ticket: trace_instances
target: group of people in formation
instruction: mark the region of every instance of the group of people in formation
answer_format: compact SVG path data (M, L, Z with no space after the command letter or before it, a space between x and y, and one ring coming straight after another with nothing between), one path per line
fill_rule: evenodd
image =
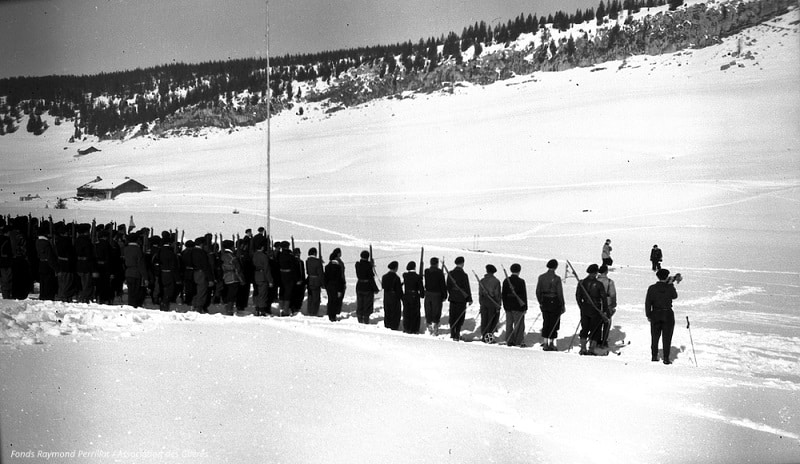
M325 262L320 246L310 248L304 261L300 250L288 241L271 241L263 228L246 230L244 236L228 239L208 234L181 243L175 230L155 235L147 228L136 231L122 224L70 224L23 216L0 218L0 286L4 298L25 299L33 290L35 281L39 283L39 300L109 304L121 301L127 287L127 305L140 308L148 297L163 311L178 310L231 315L282 316L300 313L305 300L307 315L320 316L322 291L327 295L326 313L330 321L339 321L347 285L346 272L340 248L333 249ZM451 270L436 257L430 258L429 267L417 273L417 263L409 260L401 276L398 261L390 262L386 273L379 278L370 251L364 250L355 264L356 315L359 323L370 324L375 295L383 291L384 323L387 328L413 334L420 334L423 314L428 334L439 335L444 305L448 301L449 335L454 341L460 340L468 306L474 302L464 257L457 257ZM506 345L525 347L525 316L528 309L527 287L520 264L513 263L501 283L495 265L487 264L483 278L473 272L478 285L481 339L492 344L504 309ZM580 353L584 355L607 354L609 331L617 305L615 283L608 276L611 248L607 239L602 252L603 265L591 264L576 289L576 298L580 311ZM660 281L648 289L645 314L651 322L653 360L658 361L658 338L663 336L664 362L669 364L668 356L674 322L671 306L677 295L668 271L652 264ZM541 332L544 351L555 351L565 304L561 278L557 275L558 261L552 258L537 281L535 295L543 320ZM251 298L254 310L248 310Z

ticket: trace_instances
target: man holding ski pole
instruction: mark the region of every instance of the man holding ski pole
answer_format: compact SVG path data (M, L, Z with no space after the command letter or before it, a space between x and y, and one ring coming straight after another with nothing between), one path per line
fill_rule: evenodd
M606 315L607 309L607 295L602 283L597 280L599 269L598 264L591 264L587 269L587 277L579 282L576 292L576 299L581 312L580 355L596 355L595 349L601 340L602 334L602 322L608 319ZM587 350L587 339L590 343Z

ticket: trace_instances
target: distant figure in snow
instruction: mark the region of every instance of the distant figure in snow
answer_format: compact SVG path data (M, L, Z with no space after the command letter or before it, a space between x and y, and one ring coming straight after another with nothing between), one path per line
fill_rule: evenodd
M561 279L556 273L558 265L558 260L552 259L547 262L547 272L541 274L538 278L536 289L536 295L542 315L543 323L541 334L544 341L544 351L557 351L555 340L557 339L561 316L565 311L565 304Z
M609 320L608 322L603 322L602 338L600 344L601 348L608 348L608 339L611 327L611 320L616 311L617 303L617 295L614 281L608 277L608 267L602 264L599 268L599 273L597 280L601 282L605 288L607 301L607 307L605 313Z
M670 355L670 350L675 321L672 305L672 301L678 297L674 284L668 282L670 271L666 269L660 269L655 273L659 281L648 288L645 303L645 314L651 326L651 361L658 362L658 353L659 339L663 337L663 362L667 365L671 364Z
M602 250L601 259L602 257L602 263L610 267L613 265L613 259L611 258L611 254L612 248L610 244L611 240L607 238L604 244Z
M654 272L661 269L661 262L663 258L662 250L657 245L653 245L650 255L650 260L652 264L652 269Z

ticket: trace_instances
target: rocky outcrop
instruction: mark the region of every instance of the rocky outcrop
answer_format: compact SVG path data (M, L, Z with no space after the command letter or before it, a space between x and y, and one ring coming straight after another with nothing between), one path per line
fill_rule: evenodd
M700 48L719 43L725 37L761 23L787 11L790 0L754 0L694 5L656 14L622 24L610 24L592 37L586 33L571 40L564 39L551 45L549 37L545 35L539 47L520 50L507 49L460 64L452 62L444 63L432 71L407 73L401 68L394 74L380 77L377 69L363 68L341 75L336 85L306 96L309 100L329 100L349 107L374 99L398 94L405 91L430 92L451 89L454 82L467 82L484 85L515 76L528 74L538 71L560 71L578 67L586 67L635 55L659 55L689 48Z

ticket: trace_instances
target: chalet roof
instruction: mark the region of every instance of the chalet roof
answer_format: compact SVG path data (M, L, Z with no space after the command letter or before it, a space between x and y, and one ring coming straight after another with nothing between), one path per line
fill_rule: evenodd
M94 180L87 183L78 188L83 189L108 190L112 190L124 184L129 182L133 182L140 185L144 188L147 187L137 181L128 177L112 179L104 179L98 176Z

